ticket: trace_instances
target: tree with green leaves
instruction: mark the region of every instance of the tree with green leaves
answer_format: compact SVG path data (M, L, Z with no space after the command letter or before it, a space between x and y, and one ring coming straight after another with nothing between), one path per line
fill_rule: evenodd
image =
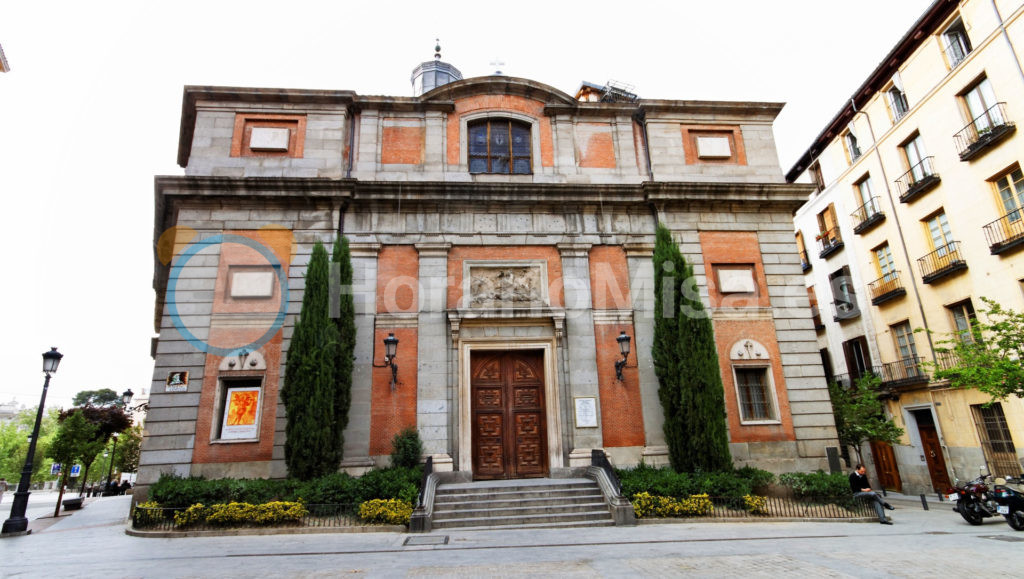
M121 403L121 395L112 389L108 388L93 390L84 390L77 393L72 400L73 406L84 406L88 405L97 406L113 406Z
M980 311L983 315L971 320L971 328L938 342L941 346L937 351L950 354L949 358L953 362L935 370L934 377L940 379L948 379L953 386L959 388L975 388L989 395L993 401L1006 399L1010 396L1024 397L1024 313L1007 308L988 298L981 297L985 307Z
M97 454L102 451L106 443L100 434L98 425L88 421L83 413L79 412L65 414L54 438L48 448L47 455L62 465L61 470L62 474L58 498L55 510L54 517L58 516L65 487L73 464L91 464Z
M29 438L33 428L38 406L19 411L12 420L0 423L0 476L10 481L19 481L29 446ZM42 482L48 479L51 461L46 459L46 451L58 428L59 409L51 408L45 411L40 427L40 434L33 459L32 482Z
M654 267L655 315L654 340L652 354L659 385L659 396L665 417L664 428L671 466L678 472L731 470L732 464L728 443L724 394L712 324L700 300L692 267L685 259L665 225L659 225L656 234L653 262Z
M319 240L314 246L305 276L305 289L299 318L296 322L288 350L284 384L281 395L287 410L285 456L289 476L301 480L307 480L335 472L338 466L338 424L335 411L337 400L337 368L340 345L338 325L330 316L329 267L327 251Z
M131 473L137 471L140 455L141 442L143 437L142 426L136 425L120 433L114 455L114 468L123 473L127 472Z
M71 409L60 414L60 420L65 421L73 414L81 414L87 422L96 426L95 441L102 443L93 455L88 457L83 457L82 463L84 467L84 473L80 476L81 487L80 492L84 492L90 469L97 455L110 440L114 434L118 434L132 427L131 417L119 406L114 405L108 406L94 406L88 405Z
M356 336L354 300L352 291L353 279L353 270L348 240L343 236L339 236L335 241L332 253L332 272L338 279L331 279L332 287L339 288L339 301L335 319L338 330L339 340L338 355L336 363L336 384L334 404L335 419L334 424L334 434L337 446L337 459L339 463L344 457L344 431L348 424L351 401L352 377Z
M836 382L828 384L833 409L839 442L844 446L853 447L860 463L864 462L861 449L863 444L872 441L896 444L905 431L884 415L884 404L879 398L880 378L869 372L857 380L848 388Z

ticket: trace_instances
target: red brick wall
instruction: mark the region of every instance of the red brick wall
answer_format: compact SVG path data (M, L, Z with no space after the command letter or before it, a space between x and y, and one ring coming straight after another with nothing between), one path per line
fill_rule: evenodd
M577 125L578 145L577 156L579 160L579 166L583 168L616 168L616 159L612 134L610 125L599 123L581 123Z
M302 115L251 114L236 114L230 154L231 157L285 157L302 158L304 151L304 139L306 130L306 117ZM290 139L287 151L254 151L249 148L249 138L253 127L282 128L290 129Z
M621 246L611 246L599 245L592 248L589 255L591 289L594 309L631 309L629 286L629 274L625 251Z
M714 231L705 231L700 233L700 241L703 255L710 301L712 307L729 307L733 308L752 307L768 307L770 303L764 271L756 232ZM757 286L756 295L744 294L723 294L718 291L715 264L752 265L754 272L754 280Z
M448 258L448 275L451 281L448 288L447 301L450 307L462 307L460 303L463 293L463 261L468 260L537 260L542 259L547 261L547 268L550 302L551 307L563 307L563 285L560 254L555 246L521 246L499 247L492 246L474 247L461 246L451 248Z
M726 164L747 165L741 128L737 126L717 125L681 125L685 158L687 164ZM726 159L702 159L698 157L697 137L724 137L729 139L732 156Z
M383 313L418 312L418 253L413 245L390 245L382 247L378 257L377 298L377 313Z
M614 364L621 356L616 338L624 330L632 339L635 351L635 329L629 324L599 324L594 326L596 351L596 360L599 384L600 406L603 441L604 447L617 447L640 446L645 445L644 426L638 376L636 366L637 362L636 353L632 350L627 359L627 367L623 369L623 378L621 382L616 380Z
M374 365L383 365L384 347L382 342L390 332L400 341L395 362L399 368L397 384L393 391L390 385L391 368L373 367L371 394L370 445L369 452L371 456L391 454L391 441L396 434L406 427L415 427L417 423L417 373L418 365L417 330L413 328L378 328L375 332L374 341Z
M538 120L534 130L539 128L540 136L541 160L533 159L533 166L553 167L553 152L552 135L550 119L544 115L544 103L518 96L508 95L478 95L455 101L455 113L449 116L447 122L447 156L449 165L458 165L460 161L460 118L467 114L483 111L508 111L524 114Z
M422 164L424 152L424 128L420 126L389 126L385 125L382 130L382 141L381 164Z
M224 377L263 377L258 442L236 442L220 444L210 444L211 433L216 432L221 416L214 413L220 376L219 367L223 357L210 354L206 356L204 375L196 425L196 437L193 455L193 463L240 462L270 460L273 447L282 351L282 335L279 331L259 349L267 364L267 372L226 372ZM274 283L274 296L269 299L233 299L228 295L229 271L232 266L265 266L269 262L252 248L235 243L223 243L220 247L220 256L212 310L213 314L230 313L273 313L279 310L281 297L279 285ZM291 231L276 229L264 229L257 231L230 231L224 232L249 238L261 243L272 251L284 270L286 277L291 259L293 237ZM268 330L269 326L211 328L208 343L221 348L237 348L256 340Z
M738 443L746 442L789 441L795 440L792 420L774 322L770 320L721 320L713 322L716 344L719 354L731 442ZM771 370L781 424L741 425L738 399L732 369L732 363L729 359L729 349L740 339L750 339L758 341L766 347L770 356ZM747 362L736 362L739 367Z

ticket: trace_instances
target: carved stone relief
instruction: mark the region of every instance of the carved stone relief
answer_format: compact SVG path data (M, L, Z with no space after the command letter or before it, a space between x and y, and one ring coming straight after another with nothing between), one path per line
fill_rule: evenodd
M544 271L541 264L514 265L506 263L480 265L474 264L469 266L468 307L475 308L535 307L546 305L546 286Z

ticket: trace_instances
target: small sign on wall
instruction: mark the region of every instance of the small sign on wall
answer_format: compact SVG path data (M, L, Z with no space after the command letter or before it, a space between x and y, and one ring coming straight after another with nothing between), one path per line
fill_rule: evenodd
M165 392L171 393L178 392L186 392L188 388L188 371L173 371L168 373L166 383Z
M574 397L575 409L575 424L577 428L594 428L598 427L598 422L596 408L596 397Z

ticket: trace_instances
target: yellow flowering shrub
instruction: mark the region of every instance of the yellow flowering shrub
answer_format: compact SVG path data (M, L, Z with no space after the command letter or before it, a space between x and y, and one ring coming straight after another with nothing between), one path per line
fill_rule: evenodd
M235 502L224 504L217 504L207 507L201 504L193 505L187 509L176 514L174 519L177 526L184 527L202 522L213 525L224 526L253 524L254 525L275 525L299 522L309 512L301 502L275 501L259 505Z
M181 527L185 527L205 521L208 515L209 508L200 503L196 503L185 510L176 512L174 516L175 525Z
M711 514L713 510L713 504L707 494L693 495L685 499L677 499L673 497L654 496L646 492L636 494L632 501L637 518L650 517L671 517L704 516Z
M136 504L135 519L135 523L140 526L145 526L159 523L163 521L164 512L161 508L160 504L154 501L147 501Z
M373 523L399 525L408 525L413 509L411 502L398 499L374 499L362 503L359 507L359 517L366 522Z
M762 515L764 514L768 514L767 503L767 497L754 495L744 495L743 498L745 508L749 513Z

